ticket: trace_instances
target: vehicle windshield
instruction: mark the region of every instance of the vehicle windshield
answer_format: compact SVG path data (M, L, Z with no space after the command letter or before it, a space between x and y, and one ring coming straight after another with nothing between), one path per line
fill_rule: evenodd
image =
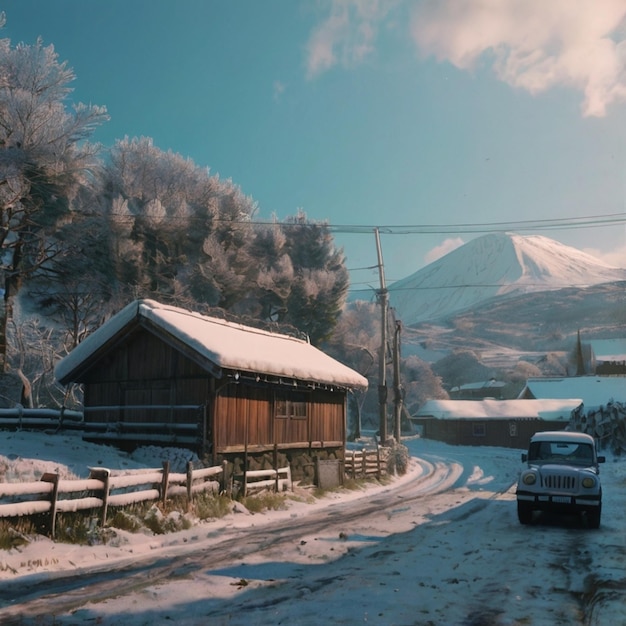
M555 441L542 441L540 442L531 442L529 450L528 460L532 462L555 462L564 464L583 465L591 465L593 462L593 449L592 445L584 443L570 443Z

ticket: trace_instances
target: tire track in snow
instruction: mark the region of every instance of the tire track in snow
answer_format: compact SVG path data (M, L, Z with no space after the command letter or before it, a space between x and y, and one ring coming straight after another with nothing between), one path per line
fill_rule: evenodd
M419 458L420 471L413 481L401 481L371 499L365 493L360 499L332 503L298 519L297 524L291 519L245 528L225 529L222 535L190 545L178 546L174 549L159 549L160 555L149 559L136 559L131 562L103 565L68 573L56 573L45 576L23 577L0 588L0 618L3 624L15 624L42 623L38 617L61 615L73 611L90 602L98 602L143 589L161 582L184 578L194 571L205 571L208 564L213 570L239 562L247 556L298 541L303 535L329 533L336 537L338 525L346 529L356 522L359 526L370 517L385 517L401 503L402 511L410 509L411 503L454 488L464 474L464 467L457 462L447 463L440 459L431 462L425 458Z

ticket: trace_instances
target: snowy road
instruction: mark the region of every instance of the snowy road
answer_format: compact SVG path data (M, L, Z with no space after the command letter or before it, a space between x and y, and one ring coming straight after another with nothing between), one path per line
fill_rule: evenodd
M4 624L156 624L165 623L218 625L356 623L477 626L493 624L556 625L584 624L597 626L626 624L626 549L624 491L626 475L624 462L608 464L602 469L606 495L602 529L591 532L575 518L542 518L529 527L517 524L513 483L519 469L519 450L456 448L419 440L408 442L417 459L410 475L386 487L310 507L305 504L280 514L253 516L213 529L211 523L154 545L151 553L98 560L94 565L78 549L73 556L74 569L4 580L0 588L0 622Z

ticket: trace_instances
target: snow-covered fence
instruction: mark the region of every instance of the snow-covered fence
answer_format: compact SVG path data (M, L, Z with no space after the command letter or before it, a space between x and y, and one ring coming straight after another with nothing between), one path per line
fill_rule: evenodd
M79 411L75 411L67 409L27 408L19 406L14 408L0 408L0 428L34 429L61 428L70 428L83 429L83 413Z
M245 498L250 490L271 488L277 492L288 490L293 488L290 465L282 468L261 470L250 470L245 472L240 476L234 478L242 483L242 493Z
M186 496L188 507L195 494L208 491L221 491L226 473L226 461L220 466L196 469L189 463L186 473L169 473L169 462L165 461L162 469L150 469L115 475L107 468L90 468L90 477L86 479L61 480L58 474L50 473L43 474L40 481L21 483L0 483L0 518L29 516L49 514L49 533L54 539L57 513L62 513L101 509L101 524L105 526L109 506L127 506L135 503L157 500L164 501L168 498L181 495ZM1 503L8 499L13 501Z
M367 477L375 476L379 479L386 470L380 454L380 449L378 446L375 450L369 450L364 448L361 450L346 450L344 464L345 462L345 471L346 475L352 478Z

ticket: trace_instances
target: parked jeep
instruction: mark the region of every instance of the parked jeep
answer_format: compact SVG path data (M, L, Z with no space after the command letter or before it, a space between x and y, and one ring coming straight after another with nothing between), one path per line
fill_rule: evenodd
M527 463L527 467L520 473L516 492L518 517L521 524L528 524L532 521L533 511L549 511L568 514L579 513L585 515L590 528L600 527L602 496L602 491L599 474L599 463L605 462L605 457L598 456L594 439L590 435L577 432L558 431L538 432L531 439L527 453L522 454L522 462Z

